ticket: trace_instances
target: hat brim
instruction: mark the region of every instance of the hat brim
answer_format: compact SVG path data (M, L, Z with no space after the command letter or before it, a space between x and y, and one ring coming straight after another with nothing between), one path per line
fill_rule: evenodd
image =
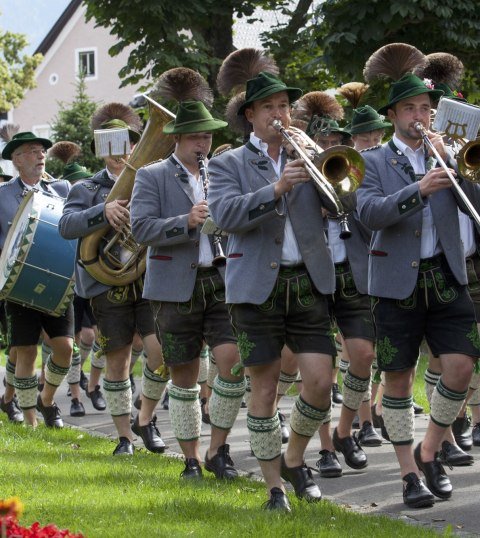
M395 104L401 101L410 97L414 97L418 95L425 94L429 94L433 101L440 99L445 93L441 90L431 90L427 88L418 87L408 90L402 94L400 94L386 105L379 109L378 108L378 113L382 115L387 115L389 109Z
M130 142L134 144L137 144L141 137L141 134L131 129L128 129ZM90 146L92 153L95 154L95 143L93 138L90 145Z
M350 128L350 132L352 135L359 134L376 130L382 129L386 129L392 127L392 125L390 122L386 122L379 120L373 120L371 121L365 122L354 126Z
M297 100L303 95L303 91L299 88L283 87L280 85L273 85L268 87L263 90L258 92L252 96L249 100L245 101L242 105L238 110L237 115L244 115L245 109L249 107L253 102L263 99L277 93L287 92L290 104L291 104Z
M37 138L11 140L5 147L2 152L2 158L5 160L11 160L12 153L19 147L25 144L32 143L39 143L43 145L45 149L51 148L53 144L50 140L43 138L35 137Z
M4 182L8 181L13 178L13 176L6 174L0 174L0 177L3 178Z
M176 125L174 120L166 124L163 129L163 134L184 134L204 132L212 132L226 127L228 123L224 121L210 118L200 120L196 120Z
M65 175L61 179L65 180L70 182L75 181L82 179L88 179L92 177L92 174L86 172L78 171L73 173Z

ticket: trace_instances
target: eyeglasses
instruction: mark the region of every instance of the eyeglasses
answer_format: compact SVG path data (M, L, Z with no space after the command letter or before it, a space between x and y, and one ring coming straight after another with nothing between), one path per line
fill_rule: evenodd
M27 151L19 152L15 154L16 156L23 155L29 155L44 156L47 154L47 150L44 148L40 149L32 149Z

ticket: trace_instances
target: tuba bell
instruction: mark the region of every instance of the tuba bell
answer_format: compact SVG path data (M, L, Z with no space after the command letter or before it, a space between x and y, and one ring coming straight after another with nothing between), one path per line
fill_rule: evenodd
M112 227L109 225L86 236L81 240L80 249L80 259L86 271L99 282L111 286L123 286L135 281L146 271L146 253L147 247L137 244L133 238L129 224L120 231L115 233ZM162 132L164 125L176 117L172 113L149 97L145 96L149 104L150 118L141 138L135 147L126 165L106 199L106 203L117 199L131 200L135 176L138 169L147 164L165 158L173 151L174 145L173 139Z

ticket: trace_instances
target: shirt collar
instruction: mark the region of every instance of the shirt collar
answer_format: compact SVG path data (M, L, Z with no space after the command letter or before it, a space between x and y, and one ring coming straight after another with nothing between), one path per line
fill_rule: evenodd
M105 169L108 177L113 181L114 181L115 183L118 178L118 176L114 174L106 167Z
M410 155L414 154L416 155L420 153L423 157L425 151L423 143L421 144L417 150L414 150L409 146L402 141L394 134L392 138L393 142L398 149L405 155Z
M268 143L265 142L254 134L254 132L250 132L250 143L258 149L262 151L265 156L269 156L268 151ZM280 150L280 155L281 155L285 148L282 146Z

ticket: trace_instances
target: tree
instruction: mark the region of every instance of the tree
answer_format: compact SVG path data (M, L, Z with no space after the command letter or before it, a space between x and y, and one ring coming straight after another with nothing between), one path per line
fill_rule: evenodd
M23 34L19 34L0 30L0 113L6 112L19 104L27 90L35 87L35 70L42 60L42 54L36 54L33 56L25 55L21 56L21 52L28 44L26 38Z
M135 45L129 56L127 64L120 72L120 76L123 80L122 85L134 84L145 78L155 78L169 68L181 66L193 68L205 76L212 86L220 63L233 49L233 17L246 17L252 22L255 8L260 7L272 10L280 10L291 15L290 32L295 32L302 26L305 14L314 0L300 0L295 8L289 8L290 2L286 0L193 0L181 3L181 9L178 1L168 0L145 0L133 3L129 0L83 0L87 7L87 19L95 19L97 25L109 28L118 38L118 43L110 49L110 54L115 55L130 45ZM290 50L292 40L288 44Z
M381 0L327 0L316 8L318 15L323 20L321 30L316 37L316 43L324 47L324 54L322 59L329 68L334 69L343 77L345 82L353 80L363 80L362 73L365 62L372 53L383 45L395 42L405 42L415 46L425 54L436 52L448 52L459 57L468 69L464 81L466 85L461 90L468 94L469 100L480 100L480 78L477 67L480 61L480 13L476 0L444 0L440 3L434 0L394 0L386 3Z
M86 92L86 85L82 74L76 83L76 92L73 102L69 104L63 102L59 103L59 111L52 126L52 142L69 141L77 143L82 149L82 154L78 162L92 172L96 172L104 166L102 161L96 158L92 152L90 146L93 135L90 123L91 117L97 108L97 104L90 99ZM47 170L55 177L60 177L63 172L64 164L56 159L48 159Z

